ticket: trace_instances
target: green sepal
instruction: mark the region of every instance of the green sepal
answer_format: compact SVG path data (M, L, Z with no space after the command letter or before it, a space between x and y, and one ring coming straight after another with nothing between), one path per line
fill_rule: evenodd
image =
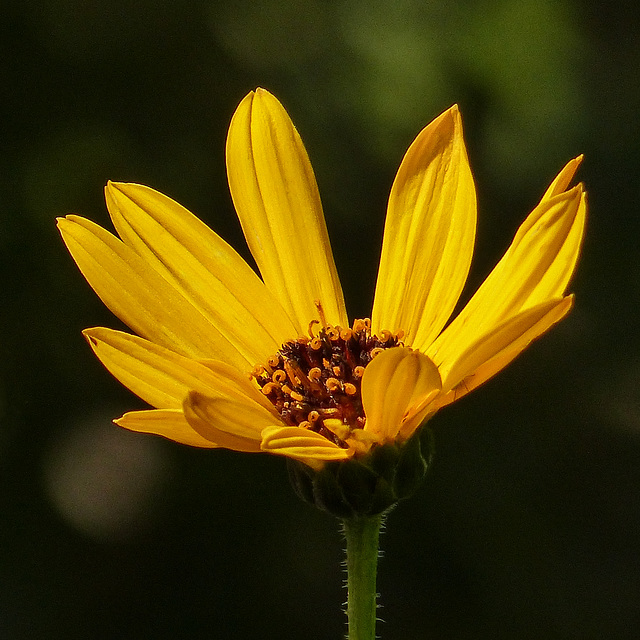
M339 462L328 462L319 472L298 461L288 459L289 476L295 491L300 498L329 513L341 518L351 518L361 516L373 516L384 513L399 501L408 497L415 491L426 474L433 457L433 436L430 430L424 429L428 437L422 443L420 431L403 444L390 444L375 446L366 456Z

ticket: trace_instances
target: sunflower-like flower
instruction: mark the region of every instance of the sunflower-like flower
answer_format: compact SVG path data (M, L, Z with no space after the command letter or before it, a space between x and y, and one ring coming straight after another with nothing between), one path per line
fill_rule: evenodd
M315 178L301 138L279 101L260 88L245 97L232 118L225 149L231 196L261 279L227 243L178 203L150 188L135 184L108 183L106 204L120 239L88 220L74 215L59 219L61 235L80 270L104 303L132 330L134 334L103 328L89 328L83 333L99 359L114 376L154 409L129 412L114 422L133 431L157 434L188 445L285 455L319 471L329 462L363 458L382 444L402 445L439 409L478 387L512 361L528 344L565 316L573 305L573 295L564 295L578 258L585 222L586 204L583 186L568 187L581 158L568 162L516 234L507 252L456 318L447 324L464 286L472 258L476 224L476 197L457 106L450 108L422 130L405 154L391 190L371 318L349 320L332 254Z

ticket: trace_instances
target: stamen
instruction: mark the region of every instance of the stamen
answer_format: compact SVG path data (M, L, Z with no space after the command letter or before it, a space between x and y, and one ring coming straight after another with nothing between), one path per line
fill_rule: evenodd
M297 376L291 363L295 361L290 360L284 361L284 367L286 375L293 386L297 386L301 384L301 380Z
M336 342L340 337L340 333L339 329L335 327L327 326L326 331L327 336L332 342Z
M277 355L272 355L267 359L267 363L270 367L275 368L279 366L280 362L280 357Z
M291 360L291 366L300 382L308 390L315 396L323 391L323 387L320 382L322 373L320 369L316 368L310 369L308 377L304 372L300 366L295 361ZM314 375L312 377L312 371ZM316 374L317 371L317 378Z
M253 368L251 376L280 415L284 424L312 430L343 448L355 448L356 452L365 452L370 445L365 437L360 437L366 424L361 395L361 383L366 367L375 356L386 349L402 345L400 338L404 335L402 331L381 330L378 334L371 335L371 321L367 318L354 320L352 328L329 325L320 302L314 301L320 318L309 322L309 335L284 343L278 352L267 359L266 363L257 365Z
M326 319L322 305L321 301L317 298L314 302L314 303L318 312L318 313L322 327L326 327L329 326L326 320Z
M296 391L295 391L288 386L283 384L281 388L282 388L282 391L298 402L301 402L305 400L304 396Z
M337 379L332 377L327 379L326 384L327 390L331 392L335 392L337 390L341 388L340 381Z
M308 333L311 339L314 339L315 337L313 333L313 329L314 325L319 324L320 324L319 320L315 319L311 320L308 326Z
M340 333L340 338L346 342L350 340L353 337L354 331L348 328L347 329L343 329Z
M280 389L281 388L278 384L271 382L267 382L262 388L262 393L267 396L271 394L272 392Z
M264 366L259 364L254 367L251 373L251 376L257 378L261 377L266 374L266 370Z

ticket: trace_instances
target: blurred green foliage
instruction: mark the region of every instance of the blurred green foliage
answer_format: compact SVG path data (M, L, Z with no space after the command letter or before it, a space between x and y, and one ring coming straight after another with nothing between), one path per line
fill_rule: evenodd
M640 618L640 349L637 318L640 289L640 219L635 211L640 157L639 9L635 3L576 0L471 0L462 3L410 0L135 1L38 0L3 4L0 22L1 152L0 161L0 395L0 637L11 640L109 638L338 638L343 632L340 539L336 522L297 501L287 483L284 461L263 456L192 450L154 438L121 432L109 420L141 404L103 370L79 335L82 327L121 326L100 303L70 260L55 230L55 216L74 212L110 227L101 192L108 178L146 183L179 200L248 256L227 191L223 147L229 120L241 97L258 85L278 95L301 132L317 174L338 266L352 315L366 315L370 307L388 192L403 153L419 130L454 101L460 103L481 206L477 247L470 288L478 284L505 248L517 226L567 159L585 152L581 177L589 189L591 221L576 281L577 307L567 320L487 386L436 417L437 459L421 491L390 515L380 570L382 638L410 640L635 638Z

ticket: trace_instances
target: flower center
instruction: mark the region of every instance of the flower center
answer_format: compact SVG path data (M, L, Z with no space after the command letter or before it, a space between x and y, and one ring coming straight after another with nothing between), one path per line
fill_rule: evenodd
M321 321L315 320L309 324L309 335L287 342L263 365L256 366L252 373L263 393L275 407L285 424L309 429L322 435L339 446L347 447L345 441L354 429L363 429L365 422L361 393L361 383L365 368L378 353L387 348L402 346L403 332L393 333L384 329L379 335L372 335L370 319L355 319L352 328L328 325L324 320L324 314L319 306Z

